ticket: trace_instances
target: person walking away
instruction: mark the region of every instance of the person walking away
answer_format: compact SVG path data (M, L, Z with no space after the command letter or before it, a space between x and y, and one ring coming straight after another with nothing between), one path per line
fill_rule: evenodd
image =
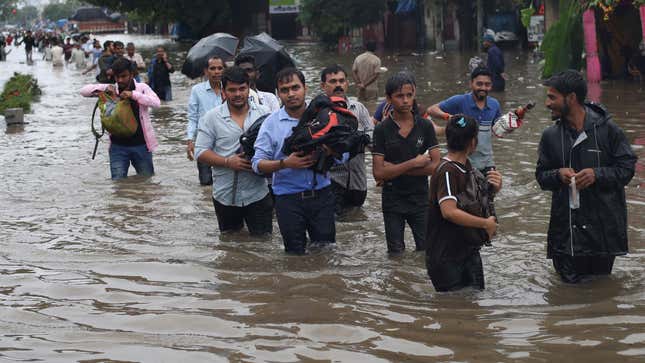
M492 86L492 74L488 69L481 67L476 69L471 73L470 92L460 95L456 95L449 98L429 107L426 112L435 120L449 120L451 115L462 114L473 118L479 123L479 128L477 150L473 153L469 155L469 159L474 168L480 170L485 176L487 171L495 168L492 145L492 127L495 121L501 116L501 112L499 103L495 98L488 96ZM445 133L445 129L441 126L437 132L440 136Z
M554 268L564 282L575 283L590 275L607 275L611 273L615 257L628 254L627 223L627 212L625 194L625 187L633 177L637 158L624 134L603 105L586 102L587 86L581 74L573 70L566 70L548 79L544 84L548 89L545 103L556 123L544 130L541 138L535 175L541 188L552 192L550 218L547 237L547 258L552 260Z
M172 100L172 92L170 79L169 75L175 71L172 64L169 63L168 56L163 47L157 47L155 56L152 60L148 70L149 85L159 96L161 100L168 101Z
M102 84L85 85L81 90L81 95L85 97L96 97L100 91L119 95L120 99L129 100L138 126L136 132L130 137L118 137L110 135L111 144L109 149L111 178L115 180L126 178L130 164L134 167L138 175L149 176L154 174L152 155L158 144L150 118L149 107L159 107L160 100L147 84L136 82L131 71L131 64L126 58L119 58L112 65L118 87L115 89L114 85Z
M136 65L135 79L137 82L141 82L140 74L146 70L146 64L143 58L140 54L135 51L135 47L134 43L128 42L126 46L126 53L124 56L134 64L132 65Z
M6 56L7 54L5 50L7 44L6 41L5 37L1 34L0 35L0 61L6 61Z
M366 44L366 51L363 53L357 56L353 63L352 70L353 79L357 86L360 100L366 100L375 99L378 94L378 78L380 73L381 61L379 57L374 54L376 47L376 43L371 41Z
M485 289L482 261L479 252L482 245L491 239L496 232L497 224L495 217L483 213L487 206L484 196L477 192L478 185L485 184L480 190L488 191L490 185L496 193L502 188L502 176L497 170L491 170L485 178L477 169L474 169L468 159L468 155L477 149L478 122L469 116L455 115L447 122L446 135L448 152L437 168L430 182L430 194L429 219L427 225L427 239L426 262L427 272L436 291L452 291L471 286L476 289Z
M239 67L233 67L225 70L222 76L222 86L227 101L207 112L200 123L195 146L195 153L197 160L213 167L213 204L221 233L240 231L246 223L250 235L264 235L272 233L272 213L273 203L264 177L254 174L250 162L241 151L240 136L260 117L266 113L265 109L249 101L249 78L245 71Z
M67 37L65 42L63 46L64 55L64 59L66 63L70 63L71 62L72 52L74 47L73 46L71 43L71 38Z
M416 83L409 73L400 72L388 79L385 88L387 101L391 104L392 112L380 123L375 126L373 136L373 176L378 181L384 181L382 196L382 209L388 253L395 255L405 250L404 231L406 222L411 228L417 251L425 250L428 200L428 178L439 163L440 155L437 139L431 122L418 116L413 110L416 94Z
M335 243L334 196L328 175L316 173L310 168L316 162L312 154L306 155L300 152L287 155L282 154L284 139L292 134L292 130L298 123L306 108L305 97L307 90L303 73L293 68L285 68L276 74L276 84L283 107L266 118L259 131L255 144L255 154L252 160L252 167L255 172L262 175L273 174L273 191L275 195L275 204L276 214L286 253L301 255L306 253L308 232L310 243L323 244ZM345 156L341 162L347 161Z
M33 57L32 59L33 48L36 44L36 40L32 34L31 30L28 30L21 40L20 42L16 42L16 47L22 44L24 44L25 48L26 58L26 62L28 65L33 64Z
M507 79L507 76L505 72L505 64L503 54L500 48L496 45L494 36L490 34L486 34L483 38L483 46L487 53L487 67L492 74L492 92L503 92L505 89L505 83Z
M235 59L234 64L244 69L250 77L251 87L250 97L252 101L264 107L270 112L276 111L280 108L280 104L275 94L258 90L257 87L256 82L260 75L255 63L255 58L251 55L238 55Z
M211 57L208 61L207 66L204 70L204 74L208 79L192 87L188 105L188 110L187 114L188 122L186 132L187 156L190 161L194 160L195 144L194 144L202 117L209 111L223 103L222 84L221 79L226 66L222 58L218 57ZM212 185L213 182L211 166L197 161L197 166L200 185Z
M336 165L331 168L330 173L332 185L336 199L336 206L335 211L337 215L341 215L347 208L361 207L366 199L367 191L367 180L365 160L365 154L361 153L356 155L345 164ZM358 123L358 130L367 133L372 133L373 126L369 112L365 106L361 103L347 98L346 94L348 86L347 74L341 66L336 64L325 68L321 73L321 88L326 95L330 97L334 96L341 97L347 100L348 109L357 117Z
M52 59L52 65L55 67L60 67L64 66L64 49L59 45L58 40L54 39L52 43L53 45L51 49Z
M79 44L75 44L73 45L71 61L75 66L77 70L85 69L86 67L86 63L85 52L81 49Z
M103 43L103 50L100 56L94 64L89 68L82 73L84 74L89 73L92 69L97 69L97 74L96 79L99 83L110 84L114 82L113 74L112 65L116 58L113 53L113 42L108 40Z

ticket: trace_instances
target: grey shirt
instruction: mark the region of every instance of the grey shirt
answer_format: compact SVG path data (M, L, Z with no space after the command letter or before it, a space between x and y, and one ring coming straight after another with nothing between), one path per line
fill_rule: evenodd
M333 182L337 183L350 190L367 191L367 181L365 159L365 154L361 152L347 162L349 163L337 165L331 168L329 174ZM356 115L358 122L358 130L363 131L369 134L373 131L373 125L371 117L366 107L358 101L348 100L348 109Z
M268 112L263 108L250 101L248 115L244 122L244 130L232 119L227 103L217 106L205 114L199 123L195 145L195 156L196 160L205 150L210 150L223 157L229 157L239 153L240 146L239 139L243 132L249 128L259 117ZM242 207L258 201L265 197L268 193L266 178L259 176L252 171L237 171L224 167L212 166L213 188L212 195L215 200L224 205Z

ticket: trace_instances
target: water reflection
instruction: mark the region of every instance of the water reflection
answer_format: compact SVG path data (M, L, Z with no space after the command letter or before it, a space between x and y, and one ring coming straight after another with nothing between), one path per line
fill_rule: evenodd
M276 223L270 240L253 240L245 232L220 238L208 188L198 186L194 165L185 158L183 139L186 121L186 103L192 82L176 72L172 76L174 99L151 113L161 145L154 156L156 175L148 179L137 177L114 183L109 178L107 140L101 141L96 160L90 160L94 139L89 130L93 102L78 97L79 88L93 79L67 67L54 71L43 61L27 67L22 52L12 52L0 73L0 83L16 71L34 74L45 93L22 129L0 131L0 160L4 193L0 193L0 228L3 240L0 268L1 359L59 361L311 361L557 361L569 356L589 362L640 361L645 354L643 265L645 261L645 198L642 192L645 127L641 121L645 115L642 84L621 82L600 83L603 100L641 157L634 180L627 187L631 255L617 259L613 275L577 287L561 283L544 257L550 199L534 182L535 153L542 130L552 122L543 106L544 90L528 54L507 52L510 79L506 93L495 95L506 110L535 99L539 105L511 138L494 141L495 159L504 176L505 188L496 199L502 227L492 247L482 249L487 290L435 294L425 273L423 254L410 251L394 259L387 256L380 207L380 191L371 179L365 208L348 213L337 225L337 245L315 249L308 257L285 256ZM420 103L427 106L468 89L467 62L472 54L426 54L419 56L390 54L382 57L389 74L405 68L417 73ZM351 70L353 55L332 55L311 44L292 43L287 46L307 75L311 96L319 91L319 70L334 61ZM163 38L109 35L100 37L134 42L147 60ZM167 47L176 69L189 45L171 43ZM365 105L374 111L377 101Z

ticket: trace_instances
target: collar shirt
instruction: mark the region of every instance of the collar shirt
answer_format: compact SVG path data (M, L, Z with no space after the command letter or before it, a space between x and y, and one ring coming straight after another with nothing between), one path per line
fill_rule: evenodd
M330 171L330 176L333 181L347 189L352 190L367 191L367 180L365 160L365 153L360 153L349 160L347 164L335 165ZM366 133L371 134L374 128L370 114L366 107L361 103L354 100L348 99L348 109L358 118L358 130Z
M255 144L255 154L252 160L252 167L256 173L261 174L259 170L258 165L261 160L280 160L288 157L282 153L282 148L284 143L284 139L292 134L292 128L298 124L299 120L288 115L284 107L272 113L263 123L259 131ZM326 174L315 173L310 169L298 169L284 168L273 173L272 189L275 195L284 195L298 193L311 190L319 190L330 185L330 177ZM347 155L344 155L343 160L347 161Z
M188 121L186 133L186 140L195 140L196 137L200 119L209 111L222 104L223 102L221 95L217 95L211 86L209 80L198 84L192 87L188 106Z
M474 118L479 123L478 144L477 149L473 154L468 157L473 167L480 170L494 165L492 145L492 125L501 115L499 102L494 97L487 97L485 106L481 109L477 106L472 92L453 96L441 102L439 106L441 110L450 114L463 114Z
M240 152L240 136L260 117L266 113L264 109L250 102L248 114L245 120L243 129L232 119L227 102L207 112L200 121L195 144L195 156L196 160L204 151L210 150L222 157L230 157ZM223 205L241 207L249 205L262 199L269 193L265 178L257 175L251 171L238 171L219 166L212 166L213 180L213 198Z

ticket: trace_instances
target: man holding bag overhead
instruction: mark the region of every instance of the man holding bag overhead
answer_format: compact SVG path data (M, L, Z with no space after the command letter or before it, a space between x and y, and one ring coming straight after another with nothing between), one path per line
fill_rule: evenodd
M138 175L150 176L154 174L152 155L158 144L149 116L149 107L157 107L161 104L158 97L147 84L135 82L131 67L131 62L122 57L114 61L111 67L117 83L117 88L111 84L93 84L84 86L81 90L81 95L85 97L95 97L104 92L109 95L117 95L120 100L128 100L136 123L130 133L117 134L109 130L111 143L109 151L111 176L113 180L121 179L127 177L130 164L134 167Z

